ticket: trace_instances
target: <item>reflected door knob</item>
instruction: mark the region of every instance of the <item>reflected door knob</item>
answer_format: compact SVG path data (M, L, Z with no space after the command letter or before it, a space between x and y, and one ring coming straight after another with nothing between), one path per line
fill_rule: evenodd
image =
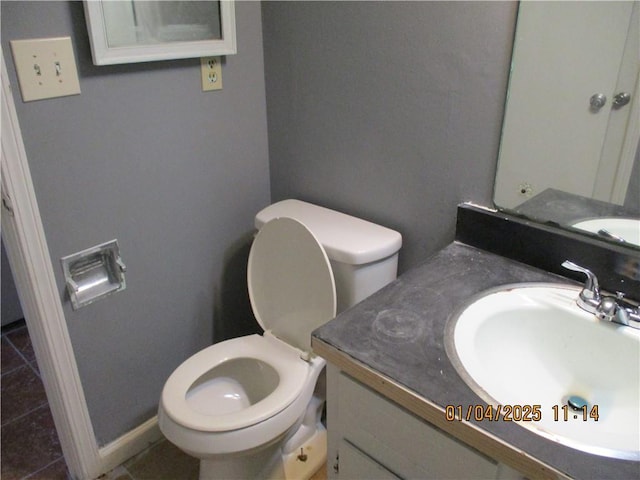
M600 93L599 93L592 95L590 98L590 103L591 109L593 112L597 112L606 104L607 98L604 94Z
M630 93L622 92L615 95L612 104L613 102L613 107L617 109L622 107L626 105L630 102L631 97Z

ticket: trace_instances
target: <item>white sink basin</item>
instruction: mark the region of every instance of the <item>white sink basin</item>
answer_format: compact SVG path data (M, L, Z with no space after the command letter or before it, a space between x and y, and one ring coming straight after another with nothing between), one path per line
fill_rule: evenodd
M601 218L586 220L571 225L576 228L593 233L597 233L601 230L605 230L629 243L640 246L640 220L631 218L605 217Z
M570 286L543 284L518 284L491 291L474 301L448 324L446 336L447 352L458 372L469 386L486 402L494 407L508 405L512 407L511 415L515 423L549 439L580 450L599 455L640 461L640 331L602 321L577 307L575 301L580 289ZM586 401L585 409L575 410L567 405L568 396L577 396ZM479 414L483 422L491 421L484 412ZM466 417L468 412L464 409L459 416ZM509 411L502 406L501 414Z

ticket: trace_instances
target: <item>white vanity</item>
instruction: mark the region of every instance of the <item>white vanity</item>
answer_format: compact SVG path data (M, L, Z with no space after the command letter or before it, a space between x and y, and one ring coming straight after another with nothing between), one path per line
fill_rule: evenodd
M516 471L463 443L358 381L331 364L328 371L329 449L334 455L327 478L346 479L397 479L401 478L444 479L480 478L487 479L516 479L525 478Z

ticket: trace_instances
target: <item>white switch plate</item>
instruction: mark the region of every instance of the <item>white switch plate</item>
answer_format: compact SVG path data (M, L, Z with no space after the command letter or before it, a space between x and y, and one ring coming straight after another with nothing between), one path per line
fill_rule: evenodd
M72 45L70 37L22 40L10 41L22 96L25 102L48 98L80 94L80 88Z
M220 57L203 57L201 60L201 66L202 88L203 91L216 90L222 89L222 74L221 61Z

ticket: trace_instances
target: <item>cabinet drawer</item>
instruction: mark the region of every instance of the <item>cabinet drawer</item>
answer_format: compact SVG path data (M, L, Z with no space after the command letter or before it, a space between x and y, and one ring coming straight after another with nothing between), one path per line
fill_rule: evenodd
M497 463L476 451L458 442L452 437L386 399L374 391L340 372L338 391L338 406L341 425L340 429L347 440L365 454L401 478L440 479L456 479L471 478L475 479L496 478L497 470Z
M340 474L341 478L348 479L388 480L399 480L401 479L344 439L340 443Z

